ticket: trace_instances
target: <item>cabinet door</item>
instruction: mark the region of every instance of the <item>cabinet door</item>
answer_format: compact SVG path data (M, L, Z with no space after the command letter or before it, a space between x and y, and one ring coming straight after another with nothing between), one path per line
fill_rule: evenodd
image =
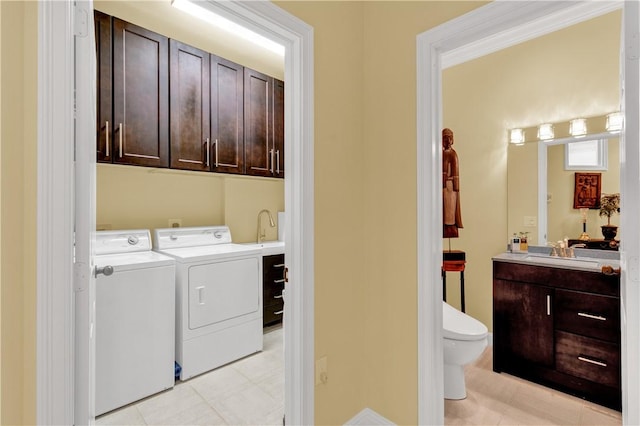
M554 363L554 337L552 304L553 288L512 281L494 279L494 370L500 371L509 366L523 367L528 363L552 367Z
M209 112L210 104L209 97L210 93L209 54L205 52L172 39L169 46L170 69L169 73L170 83L170 146L171 168L205 171L210 170L210 116Z
M102 162L111 162L113 150L112 143L113 138L112 99L112 17L97 10L94 13L97 68L97 115L97 121L96 125L97 133L97 161Z
M275 177L284 178L284 96L285 90L283 81L274 79L273 92L273 141L275 152L274 175Z
M245 118L244 122L245 136L245 150L246 174L257 176L273 176L273 158L275 154L272 141L273 133L271 128L273 121L272 95L273 87L273 78L245 67L244 92Z
M114 124L114 163L133 164L158 167L169 167L169 150L168 129L169 125L168 106L168 38L113 17L113 74Z
M243 102L244 70L242 66L210 54L211 82L211 142L212 170L218 172L243 174L245 170L244 161L244 107Z

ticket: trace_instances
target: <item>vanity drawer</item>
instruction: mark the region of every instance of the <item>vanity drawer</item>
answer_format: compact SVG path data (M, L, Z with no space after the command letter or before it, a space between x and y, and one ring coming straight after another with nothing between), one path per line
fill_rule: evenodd
M557 331L555 347L556 355L556 369L561 372L602 384L607 386L620 388L620 366L619 345L560 331Z
M620 342L620 299L613 297L568 290L555 289L554 313L556 324L556 329L567 331L616 343Z

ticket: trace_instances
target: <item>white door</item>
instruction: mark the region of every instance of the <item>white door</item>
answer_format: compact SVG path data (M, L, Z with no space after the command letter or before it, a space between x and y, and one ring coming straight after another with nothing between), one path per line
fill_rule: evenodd
M93 424L95 415L95 346L94 331L96 282L94 273L95 221L95 197L96 95L96 64L93 19L93 7L92 0L83 0L75 3L75 91L76 95L75 120L75 251L74 267L75 323L74 343L75 347L74 378L75 403L74 408L74 424Z

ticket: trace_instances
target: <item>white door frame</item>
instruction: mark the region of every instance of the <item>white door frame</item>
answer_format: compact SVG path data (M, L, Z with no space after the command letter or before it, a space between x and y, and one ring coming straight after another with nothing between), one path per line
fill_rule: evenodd
M633 212L640 210L640 196L637 184L640 180L639 123L640 100L638 83L640 72L639 58L640 52L638 37L640 15L638 3L615 1L591 2L495 1L417 36L417 108L418 288L418 419L420 424L442 424L444 420L444 404L442 364L442 286L433 284L440 282L442 247L441 229L442 215L441 182L442 70L467 61L621 8L625 11L623 27L625 50L621 51L621 83L624 95L622 108L626 116L625 130L621 138L622 153L621 188L624 194L624 211ZM640 408L637 403L640 396L639 378L640 292L637 287L640 277L640 219L633 214L623 214L621 218L622 244L621 251L622 271L621 275L623 400L623 423L628 424L640 424Z
M74 368L76 361L74 347L74 278L76 284L89 280L77 266L74 277L73 250L75 177L74 172L74 97L74 20L73 1L44 0L39 2L38 19L38 172L37 216L38 220L37 245L37 424L72 424L74 420ZM313 145L314 121L313 28L268 1L250 2L216 2L209 0L205 6L284 45L286 49L285 70L285 128L287 177L285 181L285 202L287 218L285 227L286 243L285 254L289 270L289 282L286 286L285 323L285 361L285 413L288 424L312 424L314 420L313 362L314 358L314 183ZM91 161L87 150L75 150L76 161L83 163ZM92 423L91 414L85 422L81 419L77 423ZM78 206L88 203L79 201Z

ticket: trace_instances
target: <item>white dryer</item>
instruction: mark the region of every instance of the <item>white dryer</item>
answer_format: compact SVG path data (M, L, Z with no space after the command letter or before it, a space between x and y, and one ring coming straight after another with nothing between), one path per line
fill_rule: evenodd
M96 289L96 373L95 405L96 416L172 387L175 381L174 373L175 351L175 262L173 258L152 251L150 230L123 230L119 231L100 231L96 233L96 265L103 273L97 274Z
M262 350L263 346L262 321L262 272L261 251L258 247L232 243L230 229L224 226L155 229L154 235L154 249L175 259L177 263L176 268L176 361L181 367L180 379L185 380L243 357Z

